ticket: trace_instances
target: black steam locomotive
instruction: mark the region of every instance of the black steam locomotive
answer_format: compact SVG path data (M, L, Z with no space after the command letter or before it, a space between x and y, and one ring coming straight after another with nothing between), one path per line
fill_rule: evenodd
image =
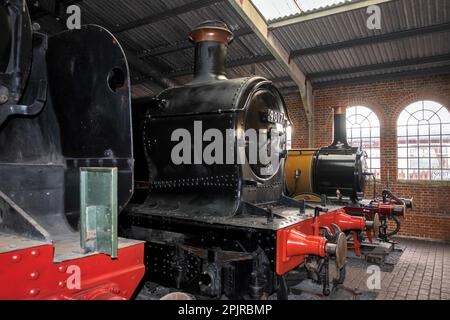
M116 38L106 30L98 26L85 26L79 30L67 31L51 36L39 32L37 25L32 25L26 2L22 0L0 0L0 299L130 299L144 274L143 258L144 244L133 240L117 238L117 215L133 194L133 158L131 124L130 86L127 60ZM69 268L80 271L80 283L72 288L68 286Z
M289 121L284 102L280 94L271 82L261 77L226 79L225 72L226 49L234 36L224 23L209 20L191 31L190 38L195 44L195 73L193 81L186 85L165 90L149 103L142 134L150 182L146 199L141 203L128 206L120 220L126 235L146 241L146 255L147 279L163 285L211 297L250 298L260 299L276 292L282 297L287 296L286 273L302 265L311 277L324 285L324 292L329 293L328 265L331 258L336 260L340 276L339 282L343 281L346 250L345 235L340 231L339 225L361 230L365 228L366 219L345 215L339 207L307 207L303 201L296 201L284 196L284 167L286 156L286 130ZM249 160L255 150L263 150L272 161L264 161L259 155L257 161ZM257 139L251 139L247 132L257 132ZM244 158L243 163L235 160Z
M353 147L348 144L347 139L346 119L345 108L337 106L334 110L334 142L329 146L318 149L301 149L289 151L286 167L286 184L287 194L298 200L306 200L310 202L327 202L345 206L346 212L353 215L363 215L380 225L375 227L375 238L379 237L382 241L387 241L400 230L400 222L399 218L405 214L407 208L412 208L412 199L399 198L388 189L383 190L381 199L376 196L376 182L373 186L373 199L364 199L367 183L368 176L375 179L366 166L366 152L358 147ZM388 231L388 219L392 219L396 225L395 229Z

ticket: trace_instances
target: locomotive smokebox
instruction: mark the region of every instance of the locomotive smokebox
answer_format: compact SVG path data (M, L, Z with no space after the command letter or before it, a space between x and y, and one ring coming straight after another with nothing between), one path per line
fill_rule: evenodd
M220 21L215 21L214 20L204 22L197 26L189 35L189 39L195 43L195 54L194 77L194 82L206 82L212 80L226 80L226 74L225 63L228 45L233 39L233 34L228 28L226 24Z

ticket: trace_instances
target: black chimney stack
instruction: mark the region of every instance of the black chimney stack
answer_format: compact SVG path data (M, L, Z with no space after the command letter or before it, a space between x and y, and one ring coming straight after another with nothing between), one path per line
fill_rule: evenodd
M226 24L220 21L212 20L210 21L206 21L197 26L189 35L189 39L195 43L195 55L194 78L193 82L205 82L213 80L223 80L227 79L226 76L225 63L228 45L233 39L233 34L229 29Z
M342 148L346 148L349 147L347 140L346 116L346 111L345 107L337 107L335 108L334 109L334 140L331 146Z

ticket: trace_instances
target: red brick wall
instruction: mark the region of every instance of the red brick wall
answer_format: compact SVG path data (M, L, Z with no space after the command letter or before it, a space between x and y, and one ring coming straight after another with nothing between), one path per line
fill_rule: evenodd
M292 148L300 148L304 147L308 145L308 129L307 125L306 116L300 96L300 94L292 94L284 97L286 103L288 107L288 111L289 115L292 125L293 129L292 134Z
M315 131L314 136L314 146L319 147L329 145L332 140L332 107L362 105L369 107L378 115L381 125L381 180L376 188L379 194L388 181L391 190L400 196L414 198L414 209L409 211L402 225L401 235L447 240L450 240L450 183L430 183L397 181L397 162L396 129L397 119L402 110L412 102L425 99L436 101L450 108L450 75L445 76L437 76L379 82L370 84L362 84L314 90ZM306 121L297 95L286 97L290 115L294 120L294 135L293 145L297 147L307 147L307 138ZM368 196L372 194L372 190L367 190Z

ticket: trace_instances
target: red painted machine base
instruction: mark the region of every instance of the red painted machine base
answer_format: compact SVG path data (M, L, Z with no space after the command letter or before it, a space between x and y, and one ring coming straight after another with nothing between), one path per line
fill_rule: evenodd
M53 254L54 246L50 244L0 254L0 299L15 300L53 300L57 299L72 300L123 300L131 298L144 274L145 268L143 261L144 255L144 243L139 243L118 249L118 258L114 259L104 254L97 254L59 263L53 263Z

